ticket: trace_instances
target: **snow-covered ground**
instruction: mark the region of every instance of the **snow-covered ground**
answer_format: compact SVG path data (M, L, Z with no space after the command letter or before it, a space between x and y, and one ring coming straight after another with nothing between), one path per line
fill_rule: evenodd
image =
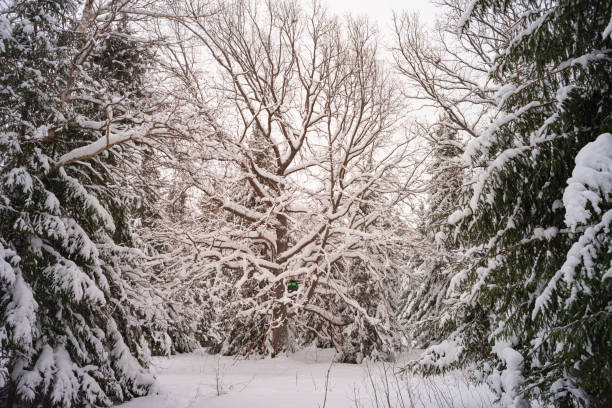
M194 353L154 359L154 370L158 381L153 395L136 399L119 406L123 408L215 408L219 407L232 408L307 408L326 407L333 408L408 407L437 408L485 408L494 407L494 397L485 386L472 386L468 384L463 374L458 372L439 377L425 378L415 376L401 377L397 372L398 362L395 366L379 363L354 365L334 363L330 366L334 350L312 349L301 351L290 356L271 359L246 359L209 355L203 350ZM404 355L400 360L406 360L409 356ZM328 370L327 394L325 390Z

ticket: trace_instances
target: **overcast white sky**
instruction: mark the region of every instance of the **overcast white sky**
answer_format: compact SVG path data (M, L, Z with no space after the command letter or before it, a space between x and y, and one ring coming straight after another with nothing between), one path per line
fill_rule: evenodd
M437 11L434 5L428 0L326 0L330 10L338 14L342 14L348 11L357 15L362 14L367 15L376 20L381 31L386 32L391 25L392 10L401 11L403 10L414 11L420 14L421 18L421 22L428 24L432 23L435 17Z
M380 55L390 57L385 46L390 46L394 40L392 34L392 12L413 11L419 14L421 23L432 28L434 27L434 20L441 10L431 3L431 0L322 0L327 2L328 7L330 11L336 14L341 15L347 12L357 15L366 15L376 22L383 36L383 41ZM417 112L412 113L418 117L424 118L436 113L434 109L428 108L422 108Z

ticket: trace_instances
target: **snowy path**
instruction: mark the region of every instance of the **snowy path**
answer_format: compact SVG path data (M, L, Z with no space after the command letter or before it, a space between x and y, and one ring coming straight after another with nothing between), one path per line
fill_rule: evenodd
M135 399L120 406L124 408L219 408L310 408L323 407L326 376L333 354L332 350L308 349L287 357L259 360L235 360L231 357L222 357L210 355L203 351L166 358L154 358L154 368L158 381L155 395ZM463 374L456 374L430 379L411 377L397 381L391 373L389 379L391 407L454 408L493 408L493 396L484 386L474 387L467 385ZM326 407L331 408L364 408L377 407L367 365L333 364L330 371ZM380 407L388 408L382 380L385 365L379 363L369 366L375 380ZM396 389L401 389L404 405L398 399Z

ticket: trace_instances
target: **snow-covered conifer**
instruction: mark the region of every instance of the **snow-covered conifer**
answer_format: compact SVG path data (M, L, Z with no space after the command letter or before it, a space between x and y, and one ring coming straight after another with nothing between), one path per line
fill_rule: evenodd
M612 41L610 26L610 1L513 1L477 0L468 3L458 28L460 33L487 15L507 15L517 20L510 30L498 33L495 38L501 46L490 74L498 87L496 98L500 115L467 146L464 157L471 161L474 177L467 185L463 206L448 218L449 223L456 225L459 241L465 248L465 269L455 277L451 285L462 288L462 301L465 311L443 343L431 347L421 360L421 366L431 369L475 363L484 371L483 377L507 402L522 406L533 397L553 402L558 406L608 406L611 400L612 340L610 336L612 295L610 272L610 216L612 184L610 164Z
M8 387L11 403L51 406L106 405L146 393L153 380L144 367L149 348L134 321L135 311L125 304L126 288L131 284L126 272L135 253L129 225L130 199L116 182L115 173L122 159L120 144L155 133L156 125L141 112L151 113L143 81L147 54L140 41L131 35L122 9L133 5L124 1L88 1L83 4L69 0L3 1L0 13L0 119L0 280L0 365L0 387Z
M441 119L428 139L430 162L427 168L430 177L427 182L427 198L419 216L420 220L416 234L410 237L408 244L412 246L408 263L410 272L403 287L401 307L399 313L400 322L408 327L409 335L414 345L422 347L438 341L448 329L447 325L453 324L452 314L456 312L451 306L455 304L454 293L449 293L450 282L457 270L458 249L451 229L446 222L447 217L456 210L459 204L459 196L464 176L464 166L460 159L463 145L457 138L457 132L447 126L448 121Z

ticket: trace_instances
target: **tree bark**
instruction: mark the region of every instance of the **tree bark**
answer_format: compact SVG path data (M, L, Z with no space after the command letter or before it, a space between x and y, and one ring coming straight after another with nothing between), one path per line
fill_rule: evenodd
M287 309L285 304L278 302L273 311L273 320L275 326L272 331L272 341L273 351L272 358L287 350L288 342ZM288 249L287 238L287 221L286 217L280 215L276 217L282 226L276 229L276 254L282 253ZM280 281L275 284L274 292L276 300L280 299L284 296L285 290L284 281ZM275 272L277 276L284 271L280 270ZM272 262L276 262L275 258Z

